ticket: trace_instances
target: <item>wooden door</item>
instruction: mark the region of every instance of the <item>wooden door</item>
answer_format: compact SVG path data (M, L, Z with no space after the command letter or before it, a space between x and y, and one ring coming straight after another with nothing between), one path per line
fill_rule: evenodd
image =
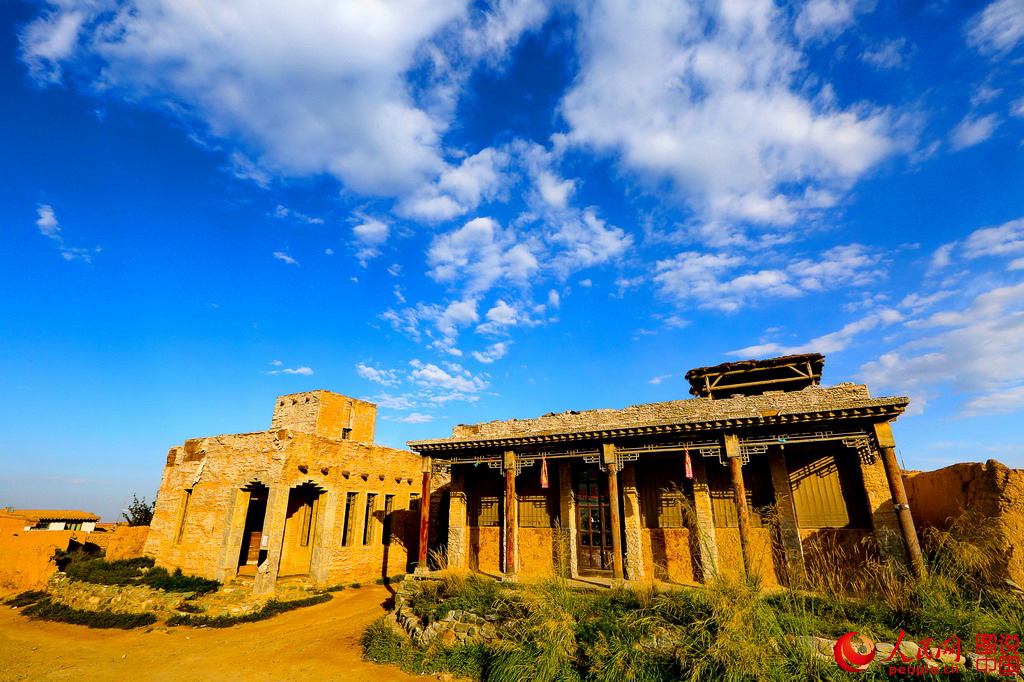
M612 569L612 530L610 526L610 507L606 477L596 469L582 469L577 472L576 487L577 540L578 571L581 575L610 573Z
M250 491L250 494L241 547L239 566L258 566L261 549L262 531L264 523L267 501L267 489L263 486Z

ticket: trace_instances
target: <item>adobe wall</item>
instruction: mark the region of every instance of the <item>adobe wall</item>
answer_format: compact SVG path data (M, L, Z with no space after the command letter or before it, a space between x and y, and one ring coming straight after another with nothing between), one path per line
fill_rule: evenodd
M318 521L312 551L310 578L318 584L373 580L384 575L406 572L407 546L414 545L419 521L408 514L410 494L420 493L422 459L413 453L362 442L331 440L288 429L196 439L170 450L157 497L156 510L145 549L162 566L222 581L236 574L249 495L241 489L256 480L270 488L264 530L269 542L268 558L275 567L280 560L288 497L291 488L309 482L325 491L319 500ZM341 547L345 497L348 492L360 493L354 520L355 537L349 547ZM367 491L378 494L373 537L365 547L361 541ZM394 495L392 543L382 544L381 524L385 495ZM183 490L192 488L184 525L180 523ZM434 476L436 489L447 484L445 477Z
M0 515L0 591L18 591L43 588L57 569L55 563L51 560L56 550L67 550L72 543L95 545L105 550L107 560L115 560L141 556L142 545L148 532L148 527L119 526L109 531L24 531L24 519L16 520Z
M1006 576L1024 586L1024 470L1010 468L993 459L983 463L962 463L929 472L904 472L904 480L914 520L918 527L948 528L950 521L969 510L986 518L997 530L1003 538L1006 549L1005 564Z
M685 584L699 583L697 574L694 569L694 561L691 552L691 534L688 528L643 528L641 532L641 543L643 555L644 573L645 578Z

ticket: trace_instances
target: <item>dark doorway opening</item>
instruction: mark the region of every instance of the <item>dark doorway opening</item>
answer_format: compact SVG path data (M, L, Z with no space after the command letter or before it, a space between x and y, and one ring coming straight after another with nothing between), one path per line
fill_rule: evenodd
M242 489L249 494L238 565L240 573L255 572L256 568L266 557L266 549L263 545L263 529L266 513L269 490L266 486L260 483L252 483Z

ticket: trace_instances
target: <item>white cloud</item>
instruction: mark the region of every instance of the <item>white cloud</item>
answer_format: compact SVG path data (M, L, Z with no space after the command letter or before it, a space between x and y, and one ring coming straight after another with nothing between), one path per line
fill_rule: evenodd
M1015 48L1024 38L1024 4L1018 0L995 0L973 19L968 28L967 37L969 43L979 51L985 54L996 55L1007 53Z
M663 375L659 375L652 378L648 381L649 384L656 385L660 384L666 380L677 375L671 374L665 374Z
M702 308L711 308L731 312L764 298L794 298L813 292L862 286L884 275L882 258L858 243L833 247L814 258L795 259L782 267L758 267L746 257L735 254L686 251L656 262L654 280L662 293L682 304L692 300Z
M582 70L562 103L562 112L570 126L569 143L619 154L619 163L656 183L669 180L707 221L745 221L765 225L791 225L807 212L832 204L850 185L907 142L898 140L893 114L861 105L839 110L828 97L810 98L803 90L806 80L800 55L787 44L782 13L768 0L720 3L706 10L695 2L651 2L606 0L586 5L578 42Z
M463 393L476 393L485 389L488 385L487 381L481 377L476 376L456 363L449 363L450 367L449 372L433 363L423 363L418 360L414 360L409 363L414 368L410 373L410 377L413 382L421 386Z
M421 341L425 337L431 341L430 346L445 353L458 356L462 353L455 346L460 329L478 321L477 301L474 297L450 302L445 306L421 303L397 310L390 309L381 314L380 318L388 322L396 331L400 331L416 341Z
M957 151L977 145L991 138L1000 122L996 114L981 116L970 114L960 121L950 134L950 145L953 151Z
M1012 116L1019 118L1024 118L1024 96L1012 102L1010 112Z
M907 42L905 38L884 41L866 50L860 56L862 61L878 69L884 70L900 68L905 65L905 56L907 52Z
M795 34L803 40L811 40L831 38L837 36L855 23L857 13L869 11L874 7L874 1L856 0L808 0L801 9L795 21L794 30Z
M526 284L528 277L540 266L530 244L519 241L516 234L511 228L504 229L492 218L474 218L461 227L435 237L428 251L427 259L430 276L438 282L455 284L461 282L469 294L485 291L499 281L507 280L513 283Z
M483 21L477 26L468 26L462 38L470 54L483 55L489 54L499 57L503 56L518 39L521 34L540 27L549 14L552 3L545 0L497 0L483 9Z
M401 380L396 369L379 369L369 366L364 363L358 363L356 366L356 371L359 376L363 378L383 386L393 387L399 384Z
M633 237L618 227L609 225L597 216L595 208L588 208L577 215L567 215L550 225L545 236L547 242L558 250L550 261L550 266L563 278L580 269L600 265L618 258L626 253L634 244Z
M398 210L402 215L430 221L444 221L460 216L476 208L482 201L494 198L507 184L505 169L509 163L509 155L505 151L487 148L474 155L467 157L457 166L450 166L442 173L436 182L423 187L399 205Z
M380 247L386 242L390 234L390 228L389 224L377 219L362 217L362 222L353 227L352 231L357 249L356 256L361 266L365 268L370 260L381 255Z
M367 399L374 403L379 407L390 409L403 410L411 409L417 405L413 398L410 394L392 395L388 393L382 393Z
M931 270L940 270L965 260L973 260L985 257L1009 257L1024 253L1024 218L1018 218L997 226L981 228L972 232L964 239L944 244L937 248L932 257L930 266ZM1012 262L1008 269L1015 269Z
M66 261L80 260L91 264L93 255L102 251L99 247L90 248L70 246L66 243L60 226L54 210L50 204L39 204L37 208L37 215L36 226L41 234L55 243L59 250L62 258Z
M59 82L62 77L61 63L73 53L77 45L81 28L86 15L81 11L60 8L47 13L27 26L21 36L22 57L27 65L30 73L37 80L43 82Z
M498 342L493 344L484 351L474 351L470 354L478 361L485 364L490 364L500 359L506 355L509 347L509 342Z
M286 264L298 266L299 265L298 261L286 253L280 251L272 252L272 256Z
M861 374L869 384L908 393L918 401L918 410L922 409L925 401L937 395L949 393L968 396L963 408L967 414L977 414L985 407L1002 406L1006 411L1019 409L1020 405L1016 400L1024 386L1024 283L997 287L978 295L964 308L935 313L914 327L927 333L861 367Z
M277 375L281 374L290 375L311 376L315 373L309 366L301 366L297 368L288 368L282 367L283 362L276 360L270 363L275 367L279 367L279 369L270 370L267 373L271 375Z
M286 219L290 218L300 222L315 225L321 225L325 222L322 218L311 216L289 208L278 203L273 214L275 218Z
M22 38L23 57L34 71L53 80L62 68L76 67L108 91L164 105L172 112L193 121L204 134L237 142L262 167L287 175L333 174L355 191L392 196L406 193L445 170L439 139L448 124L445 110L430 106L432 81L425 84L419 105L404 77L413 68L422 67L433 74L424 46L444 28L466 16L466 0L397 0L386 3L324 3L317 0L297 0L287 3L255 3L231 0L210 5L159 0L118 4L88 0L62 0L26 29Z
M838 352L846 349L858 335L901 321L904 317L897 310L884 308L845 325L839 330L819 336L801 344L786 346L776 343L767 343L755 345L728 352L732 355L746 357L762 357L814 352L825 354Z

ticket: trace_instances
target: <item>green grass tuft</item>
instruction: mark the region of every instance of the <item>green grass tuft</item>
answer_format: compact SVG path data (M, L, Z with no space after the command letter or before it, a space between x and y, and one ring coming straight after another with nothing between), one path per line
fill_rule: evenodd
M23 609L22 613L27 616L36 619L61 622L78 625L85 625L91 628L106 628L131 629L151 625L157 621L157 617L150 613L117 613L109 611L94 611L80 610L45 599Z

